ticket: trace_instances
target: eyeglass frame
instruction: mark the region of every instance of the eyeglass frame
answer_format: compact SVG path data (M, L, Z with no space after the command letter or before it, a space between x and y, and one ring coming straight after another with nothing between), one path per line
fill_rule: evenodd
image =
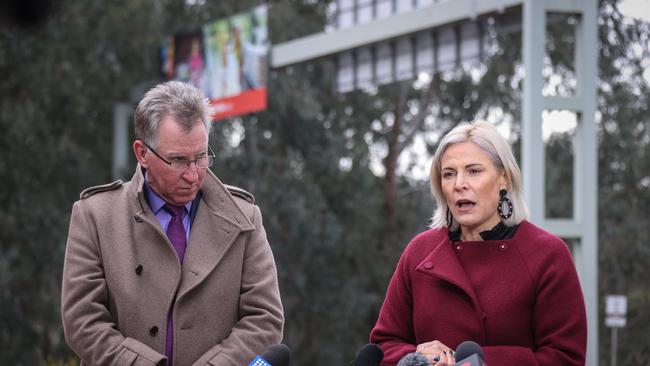
M169 166L172 169L180 171L188 169L193 162L197 168L207 169L212 166L214 162L215 154L208 144L208 152L206 156L199 157L194 160L180 159L169 161L164 158L145 142L140 140L147 148L153 152L155 156L156 156ZM208 158L208 165L204 167L200 167L197 163L197 161L204 158ZM184 162L186 166L182 167L176 167L172 164L176 163Z

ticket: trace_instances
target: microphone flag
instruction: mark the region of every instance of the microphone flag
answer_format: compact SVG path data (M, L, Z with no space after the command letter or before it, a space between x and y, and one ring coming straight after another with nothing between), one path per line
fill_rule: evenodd
M272 366L272 365L261 357L262 356L257 355L249 364L248 366Z

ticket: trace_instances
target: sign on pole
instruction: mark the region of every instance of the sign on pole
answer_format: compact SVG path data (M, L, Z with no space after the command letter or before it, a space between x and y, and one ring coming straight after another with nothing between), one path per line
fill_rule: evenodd
M606 315L605 322L606 326L614 328L618 328L625 327L626 323L627 301L627 297L623 295L607 295L606 300Z
M606 312L605 325L611 328L611 352L610 350L611 357L610 366L617 366L618 331L618 328L622 328L626 325L627 297L623 295L607 295L606 300Z

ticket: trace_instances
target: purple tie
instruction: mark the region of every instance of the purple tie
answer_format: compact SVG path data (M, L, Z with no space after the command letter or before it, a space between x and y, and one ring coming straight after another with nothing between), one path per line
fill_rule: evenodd
M166 211L172 215L172 218L167 229L167 234L177 253L180 261L182 264L186 248L186 232L183 223L183 218L186 214L186 210L184 206L177 206L166 203L163 207Z
M181 264L182 264L186 248L186 234L183 222L183 218L186 213L186 210L184 206L177 206L167 203L162 207L173 216L167 229L167 235L178 255ZM167 365L172 366L173 350L173 321L172 317L173 313L173 301L168 316L166 346L166 350L165 352L168 359Z

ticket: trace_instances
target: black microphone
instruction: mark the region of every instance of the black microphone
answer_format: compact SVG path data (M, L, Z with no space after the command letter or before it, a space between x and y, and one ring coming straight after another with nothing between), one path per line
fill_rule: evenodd
M383 358L384 354L380 347L373 343L369 343L364 346L360 349L354 362L352 366L378 366Z
M432 365L425 356L418 352L414 352L406 355L398 362L397 366L432 366Z
M288 366L290 359L290 349L286 345L282 344L276 344L267 348L262 354L257 356L250 362L248 366Z
M457 360L454 366L488 366L484 361L484 355L481 347L476 342L470 341L463 341L457 348L455 354L455 359Z

